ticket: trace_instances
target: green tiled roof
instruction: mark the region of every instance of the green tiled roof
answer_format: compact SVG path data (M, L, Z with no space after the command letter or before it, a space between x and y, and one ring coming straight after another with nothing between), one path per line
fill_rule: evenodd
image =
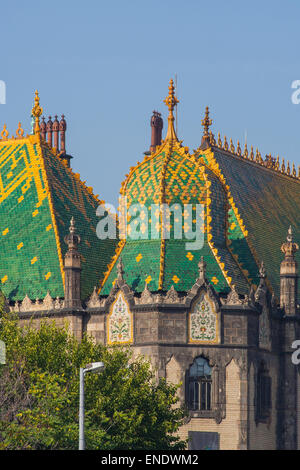
M166 291L173 285L178 292L185 292L191 288L198 276L198 264L202 255L207 265L207 277L218 292L228 292L233 282L242 294L248 292L249 284L228 246L227 224L229 205L225 189L213 171L188 154L177 142L170 150L165 144L155 153L133 168L122 186L121 192L127 199L128 208L141 204L135 215L140 219L135 227L136 220L133 212L128 220L129 232L126 240L118 251L104 281L100 295L108 295L117 275L117 263L121 256L124 268L124 279L135 291L142 292L146 281L150 291ZM156 234L157 240L151 239L151 230L160 220L159 215L149 211L152 205L167 204L174 209L170 217L170 237L164 240L161 233L161 225ZM203 233L203 245L196 249L188 248L186 244L192 241L189 237L196 227L196 204L202 205ZM174 233L175 222L178 218L178 206L182 214L183 239L177 239ZM184 204L190 204L193 209L191 218L187 221L184 217ZM140 232L140 239L132 239L132 232Z
M74 216L77 230L81 237L80 250L82 254L82 298L86 297L92 292L93 286L99 282L114 250L115 241L101 242L96 235L96 226L99 220L96 216L97 200L79 180L46 145L42 144L39 136L35 135L25 138L0 142L0 279L1 289L10 300L22 300L26 294L32 299L44 298L48 290L52 297L64 297L63 274L63 258L67 248L63 240L68 230L71 217Z
M214 149L214 158L218 163L221 171L225 178L248 232L248 238L252 247L256 253L259 262L264 261L268 278L277 296L279 296L280 284L280 264L283 258L280 247L286 239L288 227L292 224L295 242L300 242L300 182L295 178L290 177L279 172L265 167L259 164L218 149ZM251 278L254 274L254 266L251 262L252 256L245 252L246 245L239 240L238 234L231 233L232 249L242 258L243 267L249 271ZM300 253L298 252L296 258L300 264Z

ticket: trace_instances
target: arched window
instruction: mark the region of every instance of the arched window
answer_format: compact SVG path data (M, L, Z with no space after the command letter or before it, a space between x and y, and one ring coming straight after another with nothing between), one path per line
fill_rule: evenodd
M212 408L212 370L208 363L208 361L202 357L197 357L191 366L188 372L188 405L190 410L199 411L210 411Z

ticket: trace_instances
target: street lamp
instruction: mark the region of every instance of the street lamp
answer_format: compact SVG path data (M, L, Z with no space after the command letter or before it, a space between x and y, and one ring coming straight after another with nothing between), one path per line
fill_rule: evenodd
M84 405L84 378L85 374L89 372L94 373L98 373L104 370L105 366L103 362L97 362L88 364L85 368L80 368L80 385L79 408L79 450L85 450L85 446L84 425L84 416L85 412Z

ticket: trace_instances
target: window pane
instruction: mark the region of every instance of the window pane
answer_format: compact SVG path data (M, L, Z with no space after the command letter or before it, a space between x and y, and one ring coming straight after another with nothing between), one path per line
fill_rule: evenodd
M206 410L206 382L201 382L201 410Z
M189 375L192 377L211 376L211 368L209 365L207 360L201 357L197 357L194 362L190 368Z
M194 382L194 408L195 410L199 410L199 386L198 382Z
M211 410L211 382L208 382L207 385L207 410Z

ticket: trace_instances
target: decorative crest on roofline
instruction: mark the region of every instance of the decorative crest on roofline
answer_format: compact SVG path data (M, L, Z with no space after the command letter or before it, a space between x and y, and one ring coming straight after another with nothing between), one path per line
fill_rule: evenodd
M204 131L201 144L199 148L200 150L204 150L209 147L216 147L234 155L240 158L252 161L264 167L298 180L300 179L300 164L298 167L298 173L296 170L295 164L290 164L290 162L285 163L284 157L281 164L278 156L273 158L271 154L266 154L264 159L258 149L254 152L252 145L251 148L251 152L248 151L247 143L246 142L243 152L238 140L236 150L231 138L229 144L226 136L225 135L223 143L219 132L217 142L214 138L213 134L208 129L212 122L209 118L208 112L208 108L206 108L206 112L205 119L201 121L204 128ZM203 145L203 139L206 143L206 138L210 145ZM206 132L208 132L208 139L206 133Z

